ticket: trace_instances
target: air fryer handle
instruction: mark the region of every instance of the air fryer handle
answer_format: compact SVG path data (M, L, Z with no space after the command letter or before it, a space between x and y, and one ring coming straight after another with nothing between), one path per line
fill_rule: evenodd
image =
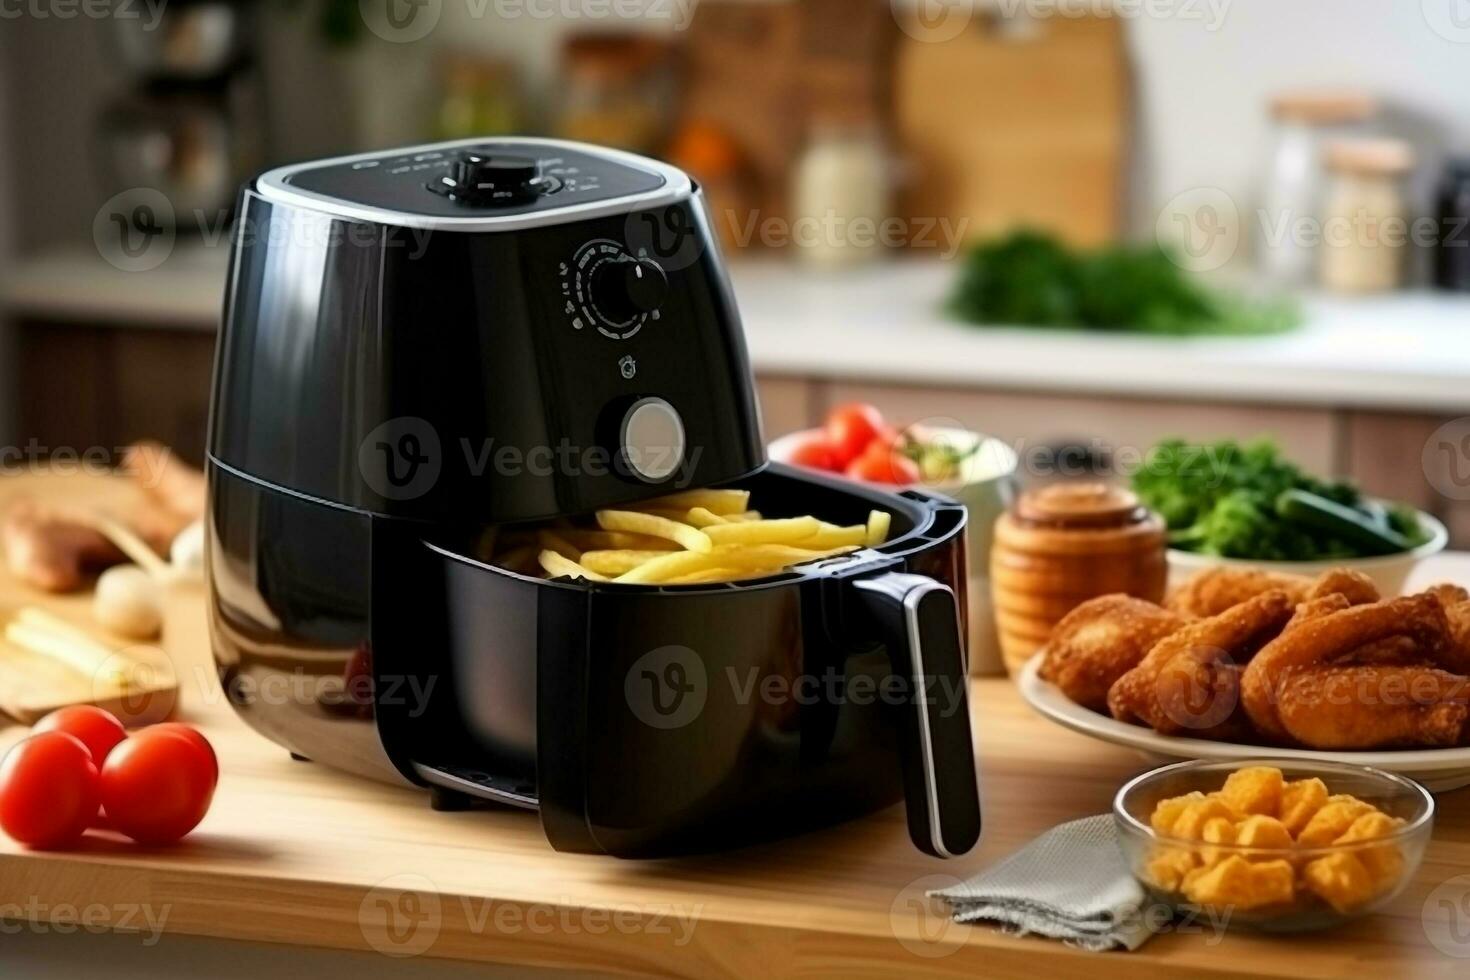
M980 837L981 817L968 707L966 665L956 598L951 588L926 576L891 572L853 582L861 599L884 633L894 675L910 680L901 726L902 762L909 834L917 848L938 857L953 857L967 852Z

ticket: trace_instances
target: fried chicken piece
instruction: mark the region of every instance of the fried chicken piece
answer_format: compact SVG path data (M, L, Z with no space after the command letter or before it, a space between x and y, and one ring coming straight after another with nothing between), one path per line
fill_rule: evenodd
M1243 706L1252 723L1264 734L1282 740L1293 738L1280 713L1286 682L1309 670L1324 668L1359 649L1404 636L1433 664L1448 644L1449 630L1444 608L1437 596L1422 594L1328 611L1328 605L1341 603L1328 597L1316 601L1303 617L1295 618L1281 634L1261 649L1242 674L1240 692ZM1365 715L1373 714L1374 705L1357 705Z
M1088 600L1075 608L1059 621L1052 631L1040 673L1043 678L1055 684L1075 703L1100 712L1107 712L1108 691L1116 680L1139 663L1156 643L1184 626L1186 619L1150 602L1122 594L1111 594Z
M1192 618L1212 617L1270 590L1285 592L1293 603L1305 601L1314 581L1304 576L1276 573L1255 569L1224 566L1216 566L1200 572L1169 594L1165 602L1167 608L1181 615Z
M1182 734L1205 738L1238 738L1245 729L1246 719L1239 714L1238 693L1242 665L1281 631L1294 612L1293 596L1281 590L1263 592L1210 618L1195 621L1159 641L1137 666L1121 677L1109 691L1108 704L1114 718L1146 724L1162 734Z
M1470 592L1460 586L1446 583L1433 586L1425 591L1437 598L1444 607L1450 631L1450 640L1438 663L1442 667L1453 672L1470 675Z
M1470 713L1470 679L1430 667L1416 666L1328 666L1292 672L1282 684L1277 708L1280 724L1295 741L1310 748L1328 750L1362 750L1422 746L1452 746L1462 743Z
M1308 602L1318 599L1335 595L1343 596L1349 606L1377 602L1382 598L1376 585L1370 577L1360 571L1340 567L1326 570L1313 581L1304 600Z

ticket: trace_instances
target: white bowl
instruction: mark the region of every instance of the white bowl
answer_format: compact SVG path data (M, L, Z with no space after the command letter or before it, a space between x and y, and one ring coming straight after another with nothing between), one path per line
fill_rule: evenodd
M1411 572L1420 561L1444 550L1448 542L1448 532L1444 524L1429 514L1419 510L1418 515L1421 524L1430 534L1430 539L1421 546L1406 552L1374 557L1315 561L1270 561L1229 558L1172 549L1167 552L1170 586L1177 586L1198 572L1217 566L1260 569L1265 571L1313 577L1331 568L1346 567L1362 572L1372 579L1383 596L1399 596Z
M1433 792L1444 792L1470 785L1470 747L1376 751L1338 752L1281 748L1161 735L1149 728L1123 722L1075 703L1054 685L1038 676L1045 652L1041 650L1024 664L1016 680L1023 700L1041 715L1068 729L1105 742L1131 748L1152 762L1200 759L1221 760L1245 760L1269 756L1277 758L1369 766L1414 779Z

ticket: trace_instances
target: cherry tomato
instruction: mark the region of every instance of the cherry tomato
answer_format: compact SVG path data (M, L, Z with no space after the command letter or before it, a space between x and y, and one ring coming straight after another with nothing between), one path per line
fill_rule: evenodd
M213 796L215 763L205 747L176 731L156 731L151 728L139 732L117 747L109 756L101 770L101 799L110 825L132 839L147 844L166 844L179 840L197 826L207 812Z
M94 762L99 768L113 748L127 737L127 733L119 720L109 712L93 705L73 705L56 710L40 719L33 728L33 733L52 731L61 731L74 736L88 748Z
M76 736L60 731L47 731L27 738L12 747L0 764L0 830L27 847L46 849L66 847L76 842L96 817L99 797L99 774L89 749Z
M822 437L814 436L799 443L791 453L789 460L793 464L815 469L840 472L842 467L838 464L837 455L832 446Z
M918 465L908 457L878 445L874 451L866 452L851 463L845 472L848 477L869 482L903 485L917 483L921 476Z
M210 763L211 785L218 785L219 769L217 756L210 742L196 729L188 725L177 722L167 722L151 725L144 729L145 732L156 732L171 733L184 737L202 749L207 755Z
M836 456L838 467L845 467L858 457L884 426L884 421L880 412L873 406L861 403L849 403L833 409L827 416L825 427L826 438Z

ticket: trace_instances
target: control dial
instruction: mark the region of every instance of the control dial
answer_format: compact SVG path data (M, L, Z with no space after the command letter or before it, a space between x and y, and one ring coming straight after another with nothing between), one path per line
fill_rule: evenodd
M565 299L565 310L577 330L590 326L612 339L625 339L635 335L649 320L657 320L669 287L667 275L657 263L649 259L632 255L620 243L603 239L589 242L580 248L571 263L562 267L562 289Z
M555 178L542 177L538 160L529 157L492 153L484 150L470 149L459 152L450 162L446 173L428 186L432 189L455 200L474 205L504 205L524 203L542 194L552 192L559 184Z
M598 264L593 273L590 284L592 303L611 322L627 322L658 309L661 305L668 289L667 277L661 267L651 261L624 254Z

